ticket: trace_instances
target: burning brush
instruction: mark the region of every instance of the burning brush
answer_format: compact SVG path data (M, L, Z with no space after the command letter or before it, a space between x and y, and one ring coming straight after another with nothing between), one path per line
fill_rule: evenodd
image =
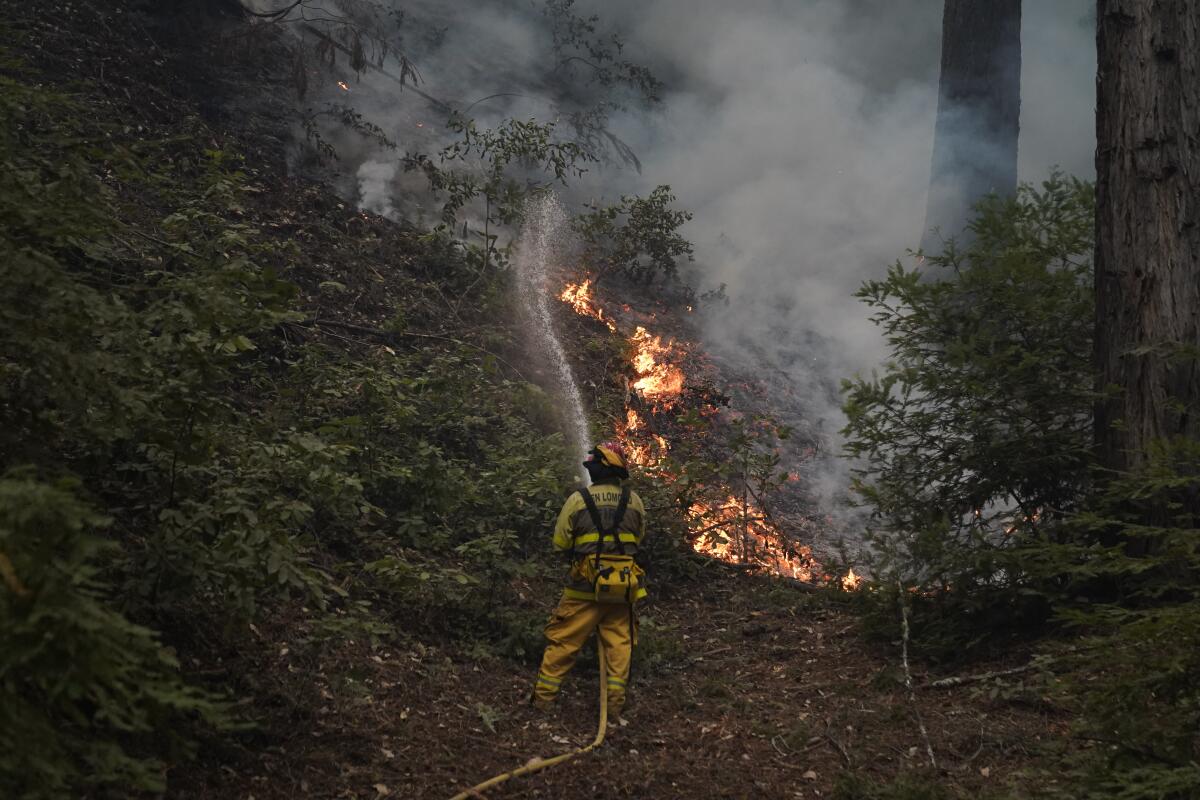
M694 536L691 547L706 556L803 581L836 580L822 573L809 549L788 537L753 496L753 491L739 495L728 489L725 498L711 502L694 502L687 513ZM670 471L671 442L652 427L656 415L680 406L687 381L683 366L694 348L673 338L656 335L639 324L628 339L632 350L631 366L636 376L630 387L624 423L618 426L618 434L634 463L669 483L679 478ZM568 283L558 297L578 314L602 322L612 333L620 333L618 323L597 304L590 278L577 283ZM839 581L843 589L857 589L862 579L851 571Z
M560 294L559 299L571 306L578 314L598 320L605 324L611 332L617 332L617 325L612 319L605 316L603 310L594 305L590 279L585 279L581 284L568 284Z

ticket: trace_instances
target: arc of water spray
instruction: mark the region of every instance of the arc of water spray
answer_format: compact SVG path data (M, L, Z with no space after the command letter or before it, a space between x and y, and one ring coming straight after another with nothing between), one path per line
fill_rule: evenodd
M545 192L531 199L527 204L515 262L523 304L531 320L531 333L550 363L562 392L568 425L567 433L574 450L582 459L590 444L590 434L581 395L565 351L557 335L550 312L549 300L551 292L548 282L548 266L561 251L568 217L553 193ZM581 480L586 484L586 475L580 471Z

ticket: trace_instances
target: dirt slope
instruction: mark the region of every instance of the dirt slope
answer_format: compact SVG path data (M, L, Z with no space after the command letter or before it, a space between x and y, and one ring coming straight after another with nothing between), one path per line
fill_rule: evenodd
M862 796L857 781L910 774L952 796L972 796L1007 785L1042 740L1052 737L1061 720L1038 709L988 699L986 689L918 689L917 701L940 769L928 770L925 746L908 701L898 655L864 645L854 616L845 607L783 585L713 569L714 576L669 599L652 601L642 613L644 651L635 670L626 726L613 733L598 752L489 792L491 798L545 797L717 798ZM262 672L278 676L280 697L311 696L311 717L270 720L268 739L189 770L182 798L443 798L537 756L548 757L591 741L597 711L595 651L585 650L555 713L541 714L525 705L535 666L417 643L398 649L349 648L318 663L291 663L288 637L293 630L263 631ZM356 659L354 692L324 683L346 659ZM918 687L930 678L914 668Z

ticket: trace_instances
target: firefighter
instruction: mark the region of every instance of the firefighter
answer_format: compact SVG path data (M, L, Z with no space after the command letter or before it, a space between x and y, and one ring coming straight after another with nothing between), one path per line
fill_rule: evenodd
M562 684L583 644L595 629L605 648L607 667L607 690L610 721L618 719L625 702L632 648L636 643L637 623L633 604L647 594L641 580L643 572L634 559L645 532L645 511L640 497L623 483L629 478L624 447L612 441L596 445L584 463L593 484L570 495L559 514L553 537L554 548L567 554L571 565L567 585L544 630L548 641L531 700L541 710L551 709Z

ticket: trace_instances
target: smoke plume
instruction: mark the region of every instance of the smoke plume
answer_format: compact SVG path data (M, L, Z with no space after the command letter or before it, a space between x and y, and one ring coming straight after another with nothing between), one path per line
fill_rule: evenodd
M921 240L929 184L937 90L942 3L937 0L663 0L580 0L575 13L594 13L627 39L622 57L651 66L668 86L660 108L649 113L633 103L613 121L613 130L636 151L644 169L595 168L572 191L578 197L606 199L668 183L694 218L684 232L695 244L697 259L691 280L702 289L725 284L732 302L704 314L706 345L733 363L752 363L797 412L794 421L829 453L836 452L842 420L836 386L842 377L872 368L885 354L883 343L852 293ZM555 74L551 44L541 6L510 1L414 0L400 3L404 51L422 71L422 91L492 126L507 116L548 118L555 104L545 76ZM1089 0L1026 4L1022 34L1023 59L1019 179L1038 180L1055 164L1080 177L1091 177L1095 59ZM447 139L444 111L370 69L350 83L349 97L359 111L384 127L400 146L395 153L351 137L339 139L347 194L359 197L364 208L431 223L438 210L419 193L421 177L395 169L403 152L432 152ZM809 484L831 495L846 484L834 459L814 463Z
M675 81L661 117L652 124L633 118L621 132L644 153L643 187L670 182L683 205L696 212L687 234L696 244L699 274L707 285L726 283L733 301L726 310L708 315L707 343L734 363L750 363L794 394L798 427L836 452L842 419L836 387L841 378L877 365L885 355L883 343L853 294L865 279L881 275L886 265L920 244L929 184L940 50L942 4L933 0L814 0L807 2L760 0L731 4L710 0L664 0L650 5L625 0L605 3L606 11L630 26L631 51L649 54ZM1052 4L1026 4L1022 33L1024 57L1019 179L1038 181L1056 164L1081 177L1091 177L1095 60L1093 23L1086 0L1069 0ZM824 459L806 477L818 491L836 492L846 485L838 459ZM967 120L960 135L970 137L974 121Z

